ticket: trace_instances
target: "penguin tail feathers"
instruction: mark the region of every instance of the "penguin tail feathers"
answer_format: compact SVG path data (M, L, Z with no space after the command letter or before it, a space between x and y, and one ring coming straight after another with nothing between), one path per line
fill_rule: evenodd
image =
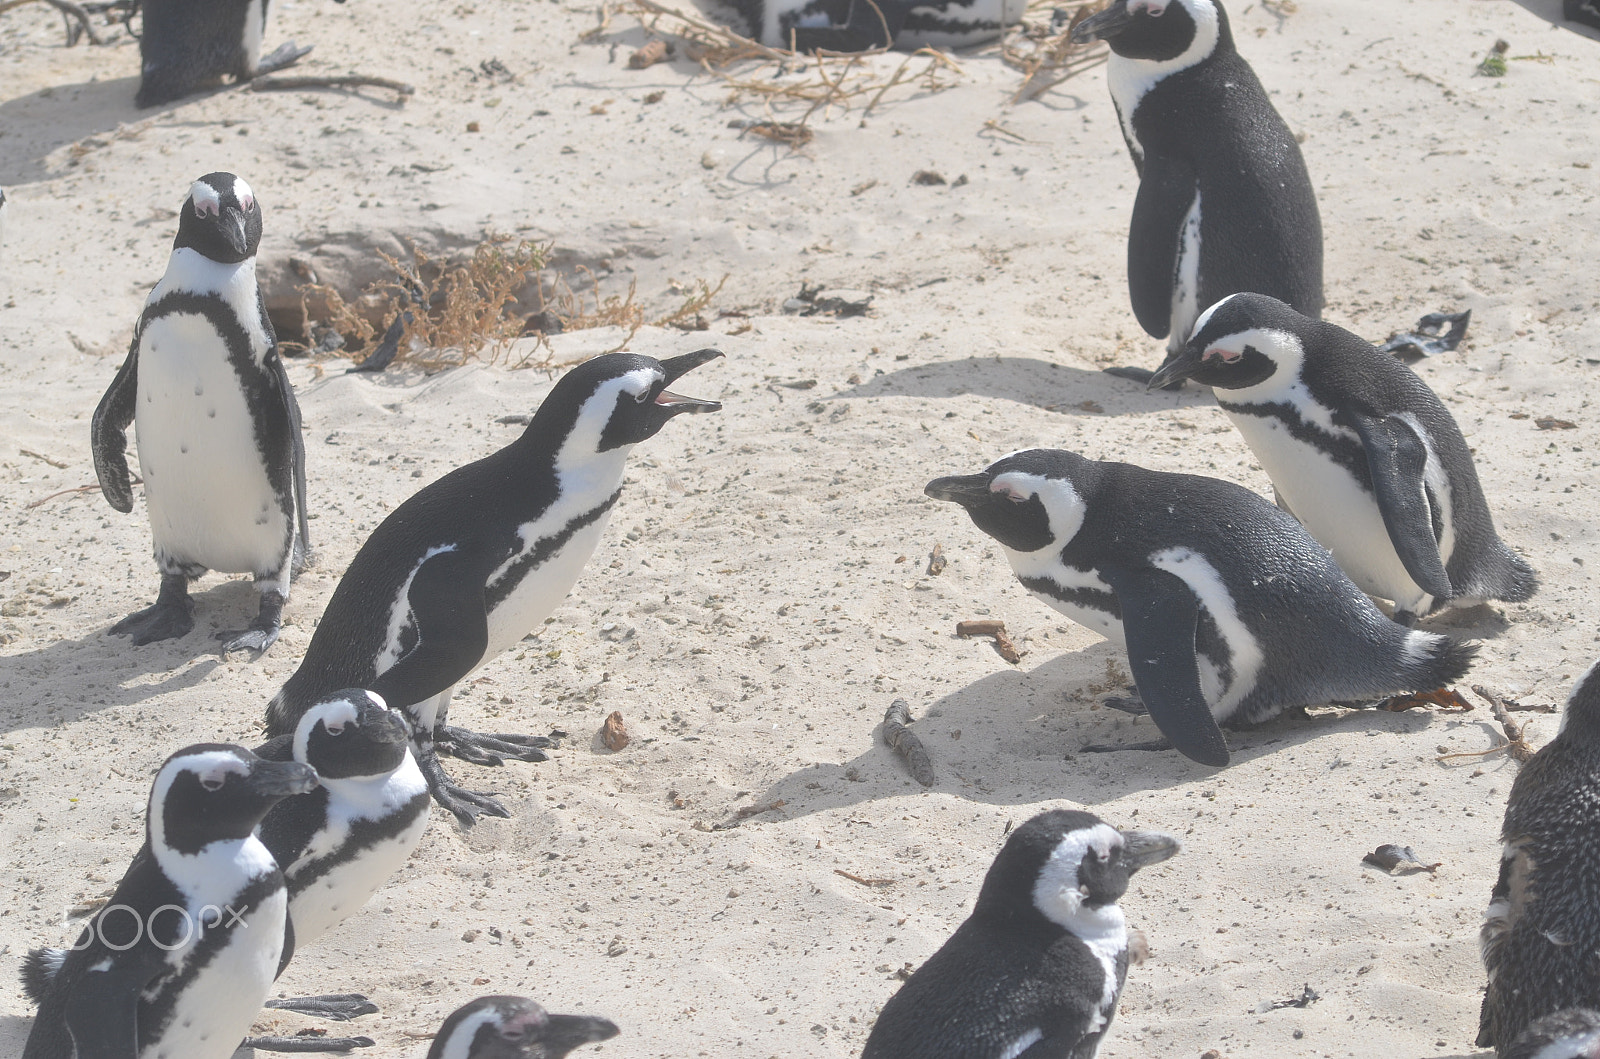
M1489 598L1510 602L1523 602L1531 598L1540 586L1539 576L1521 555L1505 547L1505 567L1498 574L1491 591L1484 594Z
M1413 663L1408 668L1408 687L1419 690L1430 690L1448 686L1463 677L1471 667L1479 651L1479 644L1441 635L1412 631L1406 646Z
M30 951L23 960L20 975L25 994L36 1006L42 1003L67 956L67 950L55 948L39 948Z

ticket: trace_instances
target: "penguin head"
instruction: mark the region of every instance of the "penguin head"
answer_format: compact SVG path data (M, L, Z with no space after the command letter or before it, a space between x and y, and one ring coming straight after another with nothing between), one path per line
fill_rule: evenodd
M667 387L692 369L724 355L719 350L705 349L663 361L627 352L604 354L577 366L560 379L540 407L522 438L526 441L554 451L558 470L579 464L601 453L623 451L655 435L670 419L680 414L720 411L720 402L686 397L670 392Z
M209 259L224 264L238 264L256 255L262 229L261 209L249 185L232 173L216 172L201 177L193 183L181 210L179 228L173 247L192 249Z
M611 1039L619 1033L618 1027L608 1020L597 1017L547 1014L535 1001L516 996L485 996L477 999L456 1010L442 1023L426 1059L559 1059L583 1044Z
M1177 838L1158 832L1118 831L1092 814L1073 810L1049 810L1030 819L1012 833L986 876L975 907L975 914L1015 916L1019 909L1030 908L1048 920L1068 930L1090 926L1102 910L1117 903L1128 887L1130 876L1139 869L1168 859L1182 848Z
M1505 1059L1600 1059L1600 1013L1584 1008L1570 1008L1557 1011L1532 1022L1516 1038L1505 1053Z
M294 759L311 766L324 782L344 779L386 777L406 761L410 738L409 728L399 712L389 710L383 698L372 691L352 688L334 693L311 706L298 722L294 736Z
M1087 508L1074 479L1088 461L1067 451L1035 449L1009 454L978 474L937 478L924 487L926 496L960 504L979 528L1012 552L1026 553L1065 546L1081 528Z
M1209 307L1197 320L1185 348L1151 377L1148 386L1153 389L1184 378L1222 389L1241 390L1267 384L1274 388L1291 386L1298 378L1305 359L1306 341L1313 322L1284 303L1266 295L1247 293L1232 295Z
M1574 686L1562 715L1560 727L1561 734L1587 742L1600 742L1600 661L1597 661L1582 675Z
M1080 22L1072 33L1072 42L1081 44L1104 39L1115 54L1124 58L1171 64L1176 69L1185 68L1210 56L1221 41L1231 41L1226 15L1219 0L1113 0L1106 9Z
M198 744L182 749L168 758L158 773L150 795L147 826L152 847L158 851L168 850L187 855L198 853L213 842L247 839L273 805L285 797L308 792L318 785L317 773L304 763L267 761L260 758L244 747L226 744Z

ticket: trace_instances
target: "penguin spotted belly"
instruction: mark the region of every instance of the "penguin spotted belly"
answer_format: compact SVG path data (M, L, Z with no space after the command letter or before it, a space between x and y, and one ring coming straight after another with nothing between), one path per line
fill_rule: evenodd
M374 879L380 884L390 878L402 867L427 827L428 814L425 807L407 828L392 837L379 840L360 852L359 857L342 862L322 874L296 896L291 908L297 948L310 945L324 933L358 911L375 891ZM316 861L306 863L302 871L316 871ZM426 791L418 772L418 785Z
M136 416L137 444L157 556L224 572L265 574L276 570L287 549L290 526L267 477L244 395L220 337L204 316L171 312L151 321L142 335Z
M498 588L509 578L520 577L498 601L492 602L488 615L488 645L483 661L490 660L518 642L556 609L572 588L597 547L607 525L615 498L614 493L603 510L590 521L571 532L548 557L531 569L519 571L518 562L537 550L550 532L559 532L568 517L583 517L563 510L522 527L520 531L523 548L491 579L487 588L492 601Z

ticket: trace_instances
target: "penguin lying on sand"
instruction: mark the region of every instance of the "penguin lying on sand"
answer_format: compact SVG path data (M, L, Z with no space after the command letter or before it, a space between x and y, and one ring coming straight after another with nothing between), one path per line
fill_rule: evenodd
M1119 904L1134 872L1172 857L1181 849L1177 838L1157 832L1120 832L1087 812L1052 810L1033 817L1012 833L987 873L971 915L884 1006L866 1043L861 1059L1017 1059L1022 1056L1094 1058L1109 1031L1129 967L1129 933Z
M312 50L286 43L267 56L260 56L271 0L142 0L143 22L140 38L141 82L135 105L144 108L179 99L230 76L241 82L290 66Z
M963 48L993 41L1022 18L1026 0L733 0L751 33L767 46L805 53L816 51L855 52L894 47L910 50L926 47Z
M305 566L309 551L300 411L282 363L255 274L255 257L261 234L261 207L247 183L232 174L217 172L195 181L182 207L178 232L165 275L148 297L126 359L93 415L92 442L96 472L104 497L117 511L130 512L134 506L125 451L127 425L134 423L161 588L156 604L120 620L110 632L132 636L135 646L184 635L194 627L188 582L209 570L253 574L260 597L258 618L244 631L224 633L223 650L265 651L277 640L292 575Z
M318 783L314 771L301 763L264 761L241 746L201 743L173 753L159 770L149 798L146 839L108 903L94 916L71 950L39 949L25 957L22 974L25 990L39 1007L22 1059L228 1059L254 1020L284 957L287 896L282 873L253 830L278 800L311 790Z
M1543 1017L1530 1024L1503 1054L1506 1059L1600 1059L1600 1013L1586 1009L1567 1009Z
M1285 708L1435 689L1463 675L1476 652L1476 646L1405 628L1387 619L1291 517L1240 486L1207 477L1157 472L1123 463L1098 462L1061 450L1029 450L1006 457L979 474L935 479L924 490L928 496L961 504L978 527L1001 544L1021 584L1048 605L1127 648L1130 669L1146 709L1170 745L1197 762L1220 767L1231 759L1218 723L1253 724L1274 716Z
M1314 192L1296 139L1271 104L1258 78L1235 48L1227 16L1219 0L1113 0L1105 10L1081 22L1072 35L1076 43L1105 39L1112 51L1106 77L1140 181L1128 236L1128 282L1134 313L1147 334L1167 340L1168 360L1181 350L1201 309L1230 294L1253 290L1276 296L1312 318L1322 311L1322 234ZM1116 369L1113 373L1143 381L1149 374L1138 369Z
M445 725L448 704L454 684L522 639L561 603L592 555L619 495L627 453L679 414L717 411L721 404L676 395L665 388L692 369L722 355L708 348L662 362L630 353L604 354L573 369L557 382L520 438L492 455L451 472L405 501L379 525L352 561L326 608L300 666L270 703L266 716L270 735L291 732L308 706L339 688L368 687L410 718L419 763L435 798L468 826L481 811L508 816L497 800L454 785L438 761L436 747L476 764L499 765L502 756L541 761L546 740L525 736L485 736Z
M1395 602L1395 620L1407 625L1443 607L1473 606L1489 600L1525 601L1539 584L1533 569L1497 537L1467 442L1445 405L1412 370L1341 327L1304 317L1275 298L1239 293L1207 309L1183 351L1151 379L1152 387L1186 377L1214 387L1217 399L1268 473L1282 502L1364 591Z
M456 1010L441 1024L426 1059L560 1059L582 1044L612 1039L620 1032L615 1024L604 1018L575 1015L550 1015L535 1001L516 996L485 996L477 999Z
M317 789L279 803L269 812L259 828L259 836L282 869L288 891L293 950L301 951L354 913L399 870L420 841L428 823L428 788L410 749L410 733L399 713L388 710L379 695L359 689L345 689L316 703L301 717L294 733L275 738L254 751L265 760L298 761L314 768L321 781ZM357 993L270 1001L266 1006L343 1020L378 1009ZM281 1042L256 1038L252 1046L269 1050Z
M1578 680L1564 709L1559 733L1524 765L1512 784L1501 834L1503 857L1479 940L1489 980L1481 1011L1478 1046L1496 1048L1501 1059L1510 1057L1512 1043L1531 1021L1571 1006L1600 1009L1600 970L1594 954L1600 950L1600 907L1593 896L1600 890L1600 818L1593 809L1600 801L1600 666L1597 662Z

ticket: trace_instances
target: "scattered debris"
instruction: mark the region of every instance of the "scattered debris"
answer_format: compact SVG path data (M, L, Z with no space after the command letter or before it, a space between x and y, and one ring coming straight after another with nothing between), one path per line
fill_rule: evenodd
M741 129L741 134L750 133L792 147L803 146L814 138L814 131L803 122L781 122L768 120L756 121L745 121L736 119L729 122L729 127Z
M1303 988L1302 994L1284 1000L1272 1001L1268 1010L1276 1010L1286 1008L1306 1008L1321 999L1320 995L1306 983Z
M1415 708L1429 709L1435 708L1445 712L1469 712L1474 709L1473 705L1458 692L1450 688L1440 688L1428 691L1390 697L1377 704L1377 709L1388 712L1401 712Z
M835 874L868 887L884 887L893 885L896 880L890 879L882 879L866 878L841 869L834 869Z
M1010 100L1011 104L1034 99L1078 73L1105 63L1109 53L1104 42L1074 43L1070 37L1079 23L1104 5L1098 0L1037 0L1028 5L1020 22L1005 34L1001 47L1001 60L1023 73L1022 82Z
M613 711L606 717L600 733L601 741L606 748L613 751L620 751L630 744L631 739L627 731L620 711Z
M908 729L911 722L909 703L904 699L895 699L884 715L883 736L886 743L904 758L913 777L918 783L926 787L934 785L935 775L929 756L919 738Z
M910 182L915 185L928 186L946 185L948 181L939 172L932 170L918 170L912 176Z
M70 464L35 451L30 449L22 448L18 450L21 455L33 458L39 460L59 469L64 469L69 468Z
M250 90L255 92L281 90L295 90L318 87L358 87L369 86L393 90L402 103L416 92L414 86L390 78L353 74L329 76L271 76L255 78L249 82Z
M1564 420L1551 417L1541 417L1534 420L1539 430L1548 430L1559 429L1563 430L1576 429L1577 424L1571 421Z
M849 299L839 296L821 297L823 286L812 287L803 281L801 288L796 296L786 301L783 306L783 312L802 316L831 315L843 318L865 315L871 306L872 295L857 300Z
M1429 864L1422 861L1415 853L1411 847L1394 844L1383 844L1362 858L1363 863L1372 865L1392 874L1399 870L1405 872L1426 871L1432 875L1444 862Z
M75 45L80 36L86 36L91 45L102 46L105 42L96 31L85 8L71 0L42 0L76 21L75 25L69 22L67 32L67 47ZM22 5L33 0L4 0L0 5L0 13Z
M995 641L997 650L1003 659L1012 664L1020 662L1021 654L1011 640L1002 621L989 619L957 622L956 634L961 638L992 637Z
M1151 951L1147 937L1142 930L1130 929L1127 936L1127 950L1128 962L1130 966L1140 966L1148 960Z
M1526 726L1518 724L1511 719L1507 701L1480 685L1473 685L1472 690L1490 704L1493 716L1502 726L1505 741L1483 751L1447 753L1441 755L1435 759L1441 761L1459 758L1474 758L1504 751L1520 764L1530 759L1535 753L1534 748L1526 742L1524 731Z
M936 543L931 551L927 567L927 574L931 576L939 576L947 566L947 561L941 545Z
M1504 77L1507 71L1505 55L1509 48L1509 43L1503 39L1497 39L1490 52L1475 69L1480 76L1495 77Z
M639 70L645 69L666 59L669 53L669 48L666 41L660 38L656 38L651 40L631 54L627 64L630 69Z
M1407 363L1413 363L1423 358L1455 350L1466 335L1471 316L1471 309L1458 313L1430 313L1422 317L1412 332L1395 332L1383 343L1378 346L1380 352L1388 353Z
M36 508L54 498L66 495L71 495L97 491L102 487L96 482L55 492L46 496L30 502L25 507L29 509ZM132 485L143 485L142 477L135 476L132 480Z
M778 799L771 802L743 807L735 811L732 817L727 820L711 825L711 830L715 831L726 830L738 827L740 822L753 816L780 809L787 804L786 800Z

